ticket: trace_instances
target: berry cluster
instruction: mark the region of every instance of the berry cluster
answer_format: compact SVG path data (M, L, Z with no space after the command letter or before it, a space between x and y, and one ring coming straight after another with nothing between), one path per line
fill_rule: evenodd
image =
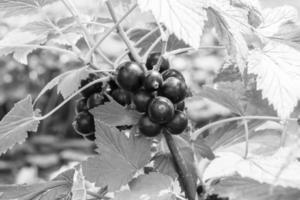
M151 137L157 136L164 127L169 132L173 134L179 134L183 132L187 126L188 121L184 109L184 99L187 94L187 87L183 75L175 69L169 69L169 65L168 61L164 59L162 63L159 71L154 70L153 68L159 60L160 53L152 53L147 60L146 65L148 71L144 71L143 67L134 62L129 61L120 65L117 70L116 80L121 88L132 93L132 99L137 111L144 113L144 115L140 120L138 126L140 132L146 136Z

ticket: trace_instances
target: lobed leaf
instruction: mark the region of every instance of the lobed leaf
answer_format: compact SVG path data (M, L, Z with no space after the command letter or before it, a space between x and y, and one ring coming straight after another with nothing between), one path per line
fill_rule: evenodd
M33 131L33 132L37 131L38 126L39 122L34 118L35 114L33 109L31 97L29 96L24 99L16 103L9 113L6 114L0 122L0 155L4 153L18 143L24 142L28 135L27 134L28 131Z

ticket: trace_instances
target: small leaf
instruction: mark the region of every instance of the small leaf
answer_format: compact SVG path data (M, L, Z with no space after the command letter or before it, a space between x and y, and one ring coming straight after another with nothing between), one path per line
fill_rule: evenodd
M154 170L158 172L169 176L173 178L174 179L178 177L178 175L175 169L174 162L174 161L171 154L169 153L164 154L160 153L157 153L152 159L154 163Z
M299 199L300 194L300 190L288 187L286 188L279 186L274 186L269 184L261 183L252 179L248 178L244 178L240 176L236 175L234 176L226 177L219 179L214 180L216 181L210 181L209 187L211 188L210 193L217 194L221 197L227 197L232 200L241 200L239 199L248 200L268 200L273 199L277 200L281 199L288 200L295 200Z
M290 116L298 102L300 95L299 84L300 86L300 52L288 46L283 44L270 41L262 50L256 49L251 52L248 59L248 72L257 75L257 89L262 90L262 96L267 99L277 112L280 118L286 118Z
M80 168L79 170L75 172L73 183L72 190L71 188L72 194L72 200L85 200L87 195L86 187L85 185L85 181L83 176L82 171Z
M54 78L49 82L47 84L40 92L36 98L35 100L35 104L37 101L43 94L57 85L57 89L58 93L62 94L63 97L66 98L72 94L77 91L81 84L81 81L85 79L89 76L89 72L87 71L87 67L83 67L78 69L68 71L62 74L61 74Z
M187 0L175 0L170 3L169 1L151 0L138 0L138 4L143 12L147 11L151 11L158 22L163 23L167 28L170 33L174 33L178 38L183 40L187 44L197 49L200 45L200 41L205 21L207 19L206 12L204 8L206 5L203 1Z
M118 189L123 185L127 184L131 180L133 176L136 172L147 164L150 160L150 151L151 141L146 139L145 137L140 137L136 136L132 132L129 137L129 138L124 134L118 131L116 128L108 126L96 120L95 124L96 130L96 140L95 142L98 148L97 151L99 154L98 156L94 156L90 158L86 161L82 162L82 167L83 173L88 181L95 182L96 186L103 187L107 185L109 191L114 191Z
M239 115L244 115L243 107L242 106L236 98L231 94L234 94L227 91L221 90L217 90L209 87L205 87L197 94L200 96L206 98L215 102L227 108L233 113Z
M33 132L37 131L38 126L39 122L34 118L35 114L33 109L31 97L29 96L24 99L15 104L15 105L7 115L3 117L3 118L0 122L0 154L5 153L8 149L13 147L15 144L24 142L27 137L27 132L29 131L33 131Z
M1 0L0 3L0 8L1 12L3 12L6 17L8 17L20 15L26 15L33 14L37 13L39 8L52 3L56 2L58 0Z
M160 174L156 173L152 173L148 175L142 175L132 180L129 184L130 190L126 190L118 192L116 194L115 200L141 200L145 199L150 200L173 200L176 198L173 196L172 189L172 180L170 177Z
M101 105L91 110L91 112L94 116L94 119L100 121L98 122L103 122L107 124L107 125L114 126L133 125L137 124L139 119L141 118L141 114L135 111L136 110L131 110L119 104L111 98L110 97L110 102L108 102L103 105Z

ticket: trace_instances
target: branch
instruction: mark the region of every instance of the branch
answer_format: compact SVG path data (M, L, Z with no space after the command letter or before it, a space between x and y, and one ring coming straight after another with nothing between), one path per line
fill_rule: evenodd
M137 63L142 63L142 61L139 55L126 34L123 29L120 25L117 25L117 31L120 36L130 51L135 61L139 62ZM107 6L113 20L116 24L118 21L118 20L115 13L112 5L110 0L107 0L106 3ZM137 7L137 4L133 4L135 5L131 8L134 9Z
M93 85L97 83L109 81L107 80L110 80L110 77L103 77L105 78L98 79L94 81L91 82L78 90L67 98L57 106L49 112L46 114L42 116L36 117L34 117L34 119L39 121L43 120L47 118L53 114L57 111L68 102L77 95L84 90Z
M115 30L124 19L126 19L127 16L135 9L136 5L132 7L128 12L124 14L124 16L119 19L119 21L114 24L115 25L111 27L97 42L96 40L96 44L90 49L85 58L85 62L88 63L91 61L92 55L96 50L101 43Z
M176 170L179 176L179 178L186 196L188 200L195 200L196 198L196 188L197 186L193 176L190 172L184 159L176 144L176 143L172 135L170 134L165 130L164 133L165 138L168 146L173 157Z
M248 120L255 119L266 120L281 121L282 119L278 117L270 116L237 116L239 117L234 117L221 120L211 123L208 124L199 129L193 133L192 132L191 139L193 141L194 141L198 138L197 137L210 128L215 126L218 125L229 122L241 120ZM290 118L286 120L294 121L297 121L297 118Z

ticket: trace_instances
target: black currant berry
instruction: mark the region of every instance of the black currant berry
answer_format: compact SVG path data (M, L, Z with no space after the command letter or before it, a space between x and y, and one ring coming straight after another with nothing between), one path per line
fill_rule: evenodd
M154 91L158 89L162 86L163 80L163 79L160 73L156 71L150 71L146 76L144 82L144 86L146 90L150 91Z
M77 133L85 135L85 134L89 134L95 132L94 118L92 114L91 114L87 111L83 111L79 113L78 113L74 120L73 125L74 128Z
M162 128L161 125L158 124L151 121L148 116L143 116L139 121L138 127L140 132L144 135L148 137L154 137L160 134Z
M95 134L89 134L91 135L87 135L84 137L88 140L93 141L96 139Z
M159 95L166 97L172 101L173 103L177 103L181 101L186 97L187 89L185 82L175 77L171 77L167 79L166 79L163 84L159 91Z
M188 124L188 120L186 115L185 113L180 111L176 111L174 116L172 120L168 123L166 125L166 129L167 129L169 133L174 134L179 134L183 132L186 128Z
M114 100L120 104L124 106L127 105L129 105L131 102L131 94L127 91L124 90L120 88L118 89L116 89L111 92L111 95Z
M120 87L126 90L131 91L135 91L141 87L145 77L145 72L143 68L141 66L134 62L125 62L120 65L117 70L117 82L119 83Z
M83 111L87 111L88 109L87 104L87 100L86 98L83 98L79 99L76 103L76 110L75 108L76 113L79 113Z
M100 82L101 83L97 83L87 88L81 92L82 95L87 98L94 93L101 92L102 88L102 83ZM81 81L81 84L80 88L84 87L84 86L93 81L97 80L99 78L98 76L94 74L90 74L88 78L84 80Z
M172 120L174 115L174 106L172 102L168 99L164 97L158 96L151 101L148 107L148 113L149 117L152 121L156 123L163 124L168 122Z
M148 70L152 70L153 68L157 63L161 55L161 53L159 52L153 52L155 53L151 53L147 59L146 64L146 66ZM164 57L160 67L160 72L162 72L168 69L169 69L170 66L168 60L167 61Z
M100 105L102 105L106 102L108 101L106 97L103 94L99 93L95 93L93 94L89 97L87 101L87 105L88 109L91 109Z
M171 77L175 77L185 82L185 80L184 76L181 74L182 73L174 69L169 69L165 71L162 73L163 80L165 80Z
M138 92L134 94L133 101L136 107L136 110L140 112L146 112L149 104L153 97L154 96L150 93L143 90L142 90L138 91Z
M197 188L197 193L198 195L202 195L203 192L204 194L204 189L202 185L198 185Z
M183 111L184 111L185 107L185 101L182 101L176 104L176 110Z

